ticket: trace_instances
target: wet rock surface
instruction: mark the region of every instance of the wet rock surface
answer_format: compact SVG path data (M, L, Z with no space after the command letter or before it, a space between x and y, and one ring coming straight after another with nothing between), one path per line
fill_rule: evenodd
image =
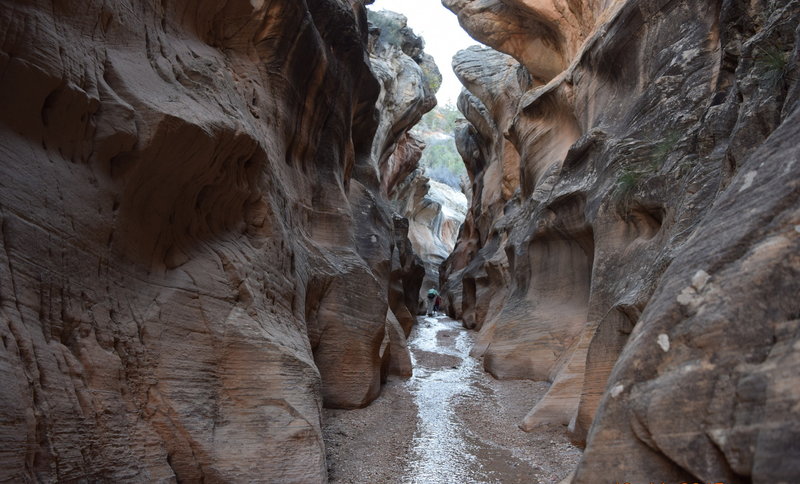
M557 483L575 467L581 451L568 442L561 426L541 426L536 433L525 434L515 424L547 390L547 383L526 381L497 381L481 370L479 360L468 355L475 335L463 329L459 322L443 317L419 319L409 341L414 361L414 376L407 381L390 381L381 396L369 407L356 410L325 410L323 432L326 446L330 481L336 483L404 482L411 483Z

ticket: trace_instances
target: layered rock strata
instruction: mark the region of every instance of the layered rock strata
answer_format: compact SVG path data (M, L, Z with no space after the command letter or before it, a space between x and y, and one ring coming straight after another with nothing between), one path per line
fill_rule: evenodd
M406 338L416 320L419 304L419 295L428 267L418 250L420 246L416 242L419 224L404 218L413 214L398 207L396 201L401 187L406 185L405 180L415 171L425 146L424 142L409 131L421 119L422 115L436 106L435 93L441 83L441 75L432 57L424 52L424 40L407 27L407 18L394 12L369 10L371 32L369 46L371 66L381 86L381 93L376 103L380 107L378 128L373 141L373 157L380 181L381 195L392 200L396 250L392 252L389 304ZM410 358L407 347L395 348L394 355L409 363L396 373L410 377Z
M393 195L399 211L409 222L408 236L415 253L420 257L425 269L425 276L422 282L420 294L421 298L431 288L438 289L440 264L449 256L453 249L467 210L467 200L464 194L445 184L436 181L425 176L424 171L419 168L398 185ZM424 306L420 305L419 309L424 311Z
M495 226L503 214L505 207L519 189L520 179L520 156L515 146L504 137L514 119L513 105L521 94L520 78L526 84L530 82L525 70L512 57L490 49L476 46L458 53L454 61L454 70L461 81L467 88L458 99L458 106L469 122L457 125L456 144L465 164L470 182L471 204L460 236L452 254L442 267L442 273L455 275L442 283L448 310L451 316L462 320L467 328L480 329L485 321L498 311L504 302L509 281L508 262L502 247L505 242Z
M366 12L360 1L306 0L297 1L121 2L5 2L0 5L0 106L0 388L0 481L226 482L325 482L325 456L320 431L320 406L357 407L375 399L386 372L406 373L402 321L420 285L421 271L381 195L381 167L406 129L433 100L424 90L402 117L376 114L376 100L394 96L370 69Z
M432 57L424 52L424 40L407 27L407 17L393 12L371 10L368 15L373 30L370 45L370 56L372 68L382 87L377 103L381 107L379 125L373 144L372 154L377 163L383 194L387 195L414 170L425 144L408 131L419 122L424 113L436 106L435 92L441 84L441 75Z
M798 117L798 52L800 1L749 2L734 0L706 5L686 1L558 2L444 0L471 34L507 55L477 48L457 55L455 68L468 90L458 103L470 123L457 137L476 192L461 237L442 274L443 282L462 291L451 299L467 325L481 329L475 352L483 355L486 369L498 377L546 379L554 382L548 394L522 422L526 430L543 423L569 424L573 438L587 447L573 482L626 481L792 482L800 476L795 441L800 435L795 410L800 401L796 373L798 357L797 303L800 233L797 206L800 161ZM500 176L508 158L518 159L518 191L484 199L481 193L515 187Z

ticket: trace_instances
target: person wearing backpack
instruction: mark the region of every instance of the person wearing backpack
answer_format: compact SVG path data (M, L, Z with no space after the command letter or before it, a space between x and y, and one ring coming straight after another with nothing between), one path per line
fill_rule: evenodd
M427 316L434 316L435 301L438 296L438 292L434 288L430 288L427 293L427 310L426 312Z

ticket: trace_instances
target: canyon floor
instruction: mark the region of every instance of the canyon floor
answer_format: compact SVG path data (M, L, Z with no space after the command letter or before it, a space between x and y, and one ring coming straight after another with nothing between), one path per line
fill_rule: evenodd
M324 433L330 483L555 483L566 477L577 464L581 451L568 442L564 427L541 427L530 433L523 432L517 426L527 412L547 391L548 383L527 381L498 381L483 371L481 361L469 356L475 333L463 329L459 322L445 317L419 318L409 340L415 374L408 380L391 380L385 385L382 395L367 408L356 410L324 410Z

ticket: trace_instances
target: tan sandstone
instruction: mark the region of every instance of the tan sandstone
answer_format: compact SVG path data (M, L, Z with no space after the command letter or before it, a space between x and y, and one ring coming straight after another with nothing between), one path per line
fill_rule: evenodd
M320 418L322 406L352 407L366 405L379 394L384 356L389 371L407 374L407 354L396 313L408 312L406 290L415 300L421 279L401 225L395 224L382 193L380 168L412 123L433 103L431 91L403 91L411 95L400 100L378 82L370 57L368 25L362 1L180 1L50 2L39 0L0 5L0 257L0 481L222 482L325 482L326 470ZM377 99L393 98L395 110L379 114ZM417 77L421 71L400 59Z
M800 89L797 72L800 2L725 2L718 7L685 1L581 2L444 0L472 35L513 58L506 67L461 77L468 91L458 103L469 122L460 132L459 148L472 177L475 193L503 193L501 180L485 167L502 167L507 141L519 155L519 191L501 203L474 196L463 234L442 270L442 282L461 295L448 295L452 313L463 314L465 326L481 328L474 353L484 355L484 367L497 377L541 379L553 382L549 392L522 422L527 431L542 423L569 423L570 436L587 448L572 483L594 483L599 475L610 481L794 482L800 475L795 445L799 433L795 410L800 398L796 368L797 230L798 160L796 119ZM456 71L469 72L496 65L502 53L473 48L456 56Z

